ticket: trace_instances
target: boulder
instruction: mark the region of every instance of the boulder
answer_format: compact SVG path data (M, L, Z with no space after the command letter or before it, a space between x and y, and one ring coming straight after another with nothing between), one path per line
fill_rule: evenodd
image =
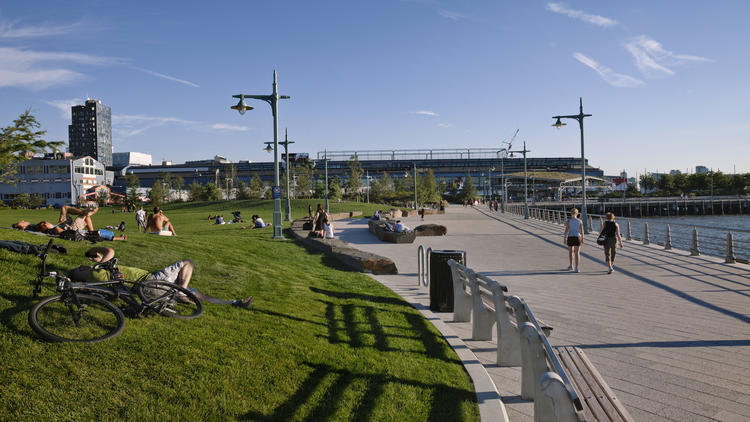
M445 226L436 224L426 224L418 226L414 229L416 236L441 236L447 234L447 229Z

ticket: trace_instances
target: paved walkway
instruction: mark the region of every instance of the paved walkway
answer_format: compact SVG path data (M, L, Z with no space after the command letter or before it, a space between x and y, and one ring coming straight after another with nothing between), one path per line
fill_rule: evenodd
M479 209L451 206L445 215L427 216L424 222L447 225L449 235L441 237L418 237L414 244L383 243L367 231L367 220L336 221L337 236L361 249L389 257L397 264L399 275L372 276L424 310L429 303L428 288L417 288L417 249L420 244L437 250L454 249L467 251L467 266L509 287L509 293L523 297L537 316L555 328L549 342L553 345L576 345L582 347L618 397L637 421L750 421L750 266L743 264L724 264L722 260L704 256L692 257L685 251L665 251L658 246L625 241L625 248L618 251L615 274L607 275L602 252L593 235L588 236L582 254L581 273L567 272L567 249L562 242L562 226ZM450 341L463 341L490 375L501 397L511 421L529 421L533 419L533 404L520 398L520 368L500 368L495 365L495 342L471 342L470 324L450 322L452 313L430 313L426 315L443 321L434 321ZM488 420L482 397L491 397L478 385L483 420ZM417 216L403 219L411 228L421 223Z

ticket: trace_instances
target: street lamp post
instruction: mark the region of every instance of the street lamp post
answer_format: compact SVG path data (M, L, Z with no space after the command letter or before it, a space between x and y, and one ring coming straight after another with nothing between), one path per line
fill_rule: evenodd
M508 146L497 151L497 154L501 161L501 182L502 186L501 199L501 213L505 213L506 190L506 186L504 174L504 159L507 158L509 150L512 147L511 142L507 142ZM503 153L502 157L499 153Z
M526 149L526 145L524 140L523 150L517 151L507 151L511 153L522 153L524 161L524 219L529 219L528 196L528 181L527 162L526 157L527 153L532 151Z
M588 224L587 213L586 187L585 168L584 139L584 118L592 116L591 114L583 114L582 97L579 97L579 114L575 115L563 115L553 116L552 119L557 119L555 124L551 125L559 129L566 124L561 122L560 118L573 119L578 121L579 123L581 139L581 162L582 184L582 209L581 216L583 221L584 233L588 234L591 229Z
M417 172L416 163L413 163L414 179L414 208L416 211L417 207Z
M272 89L272 95L249 95L243 94L233 95L233 98L238 98L240 99L237 105L230 107L236 110L242 115L248 110L254 109L245 103L244 98L251 98L266 101L271 107L273 118L274 142L274 185L272 189L274 202L273 225L273 239L283 239L281 217L281 205L280 201L281 195L279 183L278 141L278 101L281 99L288 99L291 97L284 95L279 95L277 89L277 74L275 69L274 71Z
M284 142L278 142L278 144L283 145L285 149L285 165L286 169L285 173L286 193L285 221L291 221L290 194L290 188L289 177L290 169L289 158L288 145L294 143L294 141L288 141L288 129L285 129L285 138ZM267 146L265 151L271 152L271 141L265 142Z
M328 176L328 169L327 148L324 152L325 172L325 212L328 213L329 211L329 207Z

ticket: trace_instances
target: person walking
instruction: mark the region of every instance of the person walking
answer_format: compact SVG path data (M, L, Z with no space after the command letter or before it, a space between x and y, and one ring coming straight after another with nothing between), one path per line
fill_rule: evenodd
M614 270L614 264L617 242L622 250L623 246L619 225L619 224L615 222L615 215L611 212L607 212L605 215L606 220L599 235L600 237L603 235L605 236L603 245L605 257L605 262L608 266L608 274L611 274Z
M579 210L574 207L571 211L571 217L566 222L563 238L564 243L568 246L569 256L569 264L568 271L574 270L575 272L579 272L580 252L581 247L584 241L583 225L582 221L578 218ZM574 262L574 256L575 258L575 267L573 266Z

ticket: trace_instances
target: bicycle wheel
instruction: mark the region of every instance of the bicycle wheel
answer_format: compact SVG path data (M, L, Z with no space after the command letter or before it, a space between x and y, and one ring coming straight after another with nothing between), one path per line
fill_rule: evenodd
M146 281L138 284L137 289L138 294L146 308L154 312L163 316L187 319L197 317L201 315L203 310L201 301L190 291L170 282L158 281Z
M121 333L125 324L125 317L121 310L103 298L86 294L76 294L80 306L76 304L75 300L71 294L63 294L45 298L31 308L28 318L31 328L42 338L51 342L95 342L111 338Z

